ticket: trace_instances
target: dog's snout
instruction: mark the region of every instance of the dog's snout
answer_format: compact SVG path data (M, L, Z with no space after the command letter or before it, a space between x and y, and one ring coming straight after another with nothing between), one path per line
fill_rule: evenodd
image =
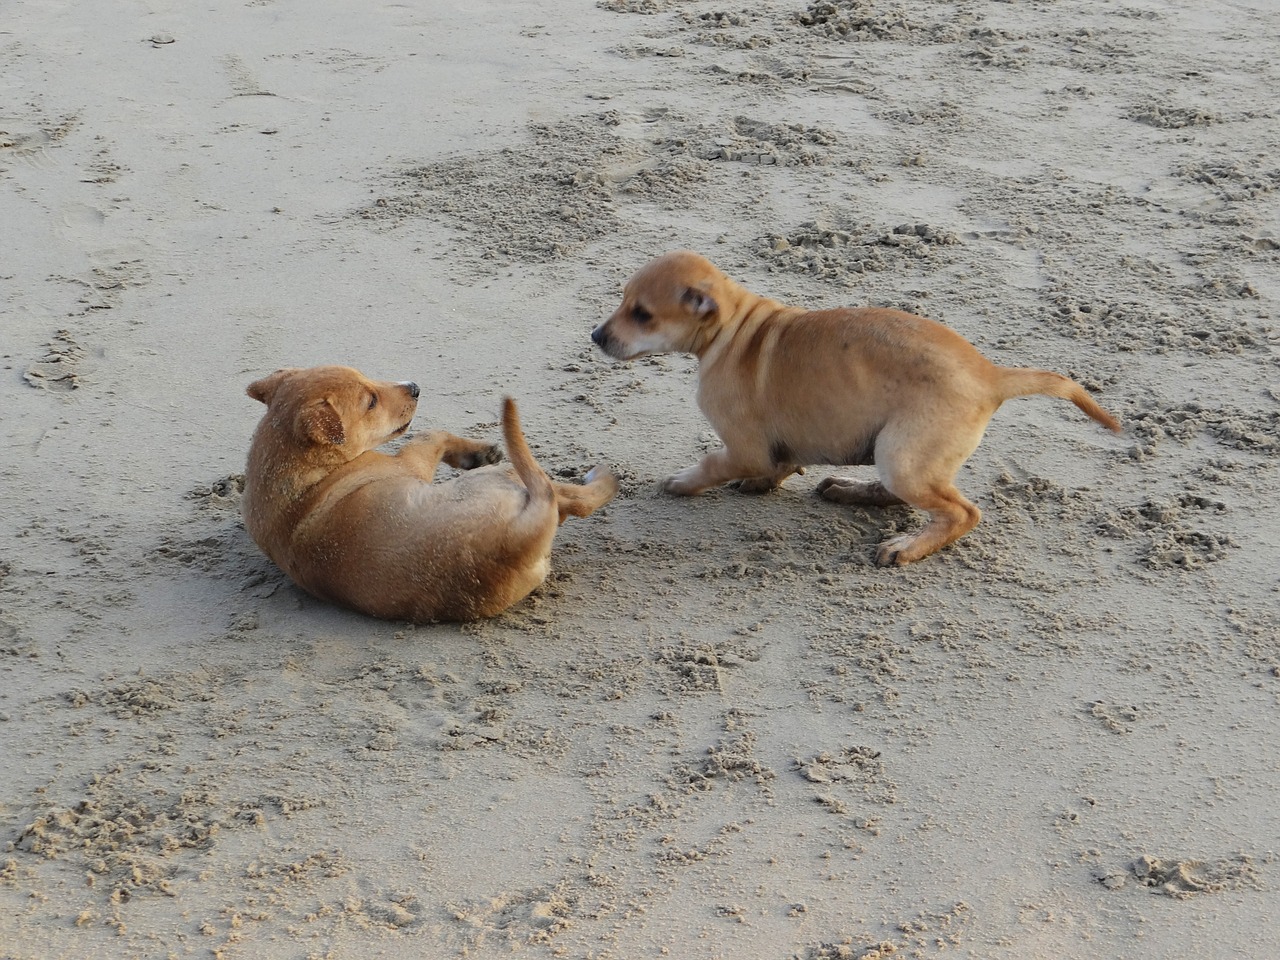
M415 382L407 381L400 384L409 394L411 398L416 399L419 397L420 391L418 384Z
M593 329L591 334L591 338L595 344L601 347L604 347L607 337L604 331L603 324Z

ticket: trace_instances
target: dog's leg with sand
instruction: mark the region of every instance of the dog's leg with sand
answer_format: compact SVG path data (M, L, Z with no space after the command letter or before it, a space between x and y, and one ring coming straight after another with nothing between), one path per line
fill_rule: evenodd
M436 430L410 439L400 450L398 456L407 464L411 464L417 474L427 479L433 478L441 461L457 469L468 470L501 462L502 452L498 446L482 441L475 441L460 437L443 430Z

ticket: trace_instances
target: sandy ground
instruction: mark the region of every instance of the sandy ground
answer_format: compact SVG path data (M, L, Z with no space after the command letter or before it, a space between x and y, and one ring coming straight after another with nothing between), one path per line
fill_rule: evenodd
M672 0L344 3L337 0L83 4L15 0L0 19L0 957L194 957L1001 958L1280 957L1280 510L1280 382L1274 314L1280 298L1280 24L1270 0L683 2ZM716 442L693 402L693 362L678 356L617 365L587 340L639 263L676 246L700 249L753 289L799 303L904 305L953 325L999 362L1059 369L1085 382L1127 426L1120 438L1046 397L1006 404L960 480L986 518L963 542L914 567L881 571L870 563L879 540L920 520L907 511L841 509L812 495L821 467L768 496L664 497L658 483ZM562 528L550 582L504 617L466 628L373 622L303 596L258 554L238 521L239 476L259 407L243 387L274 367L338 361L425 387L418 423L494 440L500 395L515 393L537 456L559 477L614 463L624 490L605 511Z

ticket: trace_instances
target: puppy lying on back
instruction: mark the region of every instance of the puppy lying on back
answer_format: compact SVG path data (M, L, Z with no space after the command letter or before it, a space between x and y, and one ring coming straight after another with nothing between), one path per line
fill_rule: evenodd
M487 466L501 459L499 448L437 430L412 439L395 454L378 453L375 448L406 432L417 407L417 384L371 381L351 368L331 366L306 369L282 369L249 385L247 394L267 405L249 453L243 502L245 526L259 547L298 585L319 598L377 617L421 622L443 620L463 621L494 615L527 596L549 574L551 545L559 524L569 515L588 516L616 494L617 482L603 467L592 470L583 486L552 482L534 459L522 435L514 400L505 399L501 421L512 467ZM446 482L431 482L441 460L469 472Z
M876 465L878 483L831 477L823 481L818 492L834 502L879 505L906 503L928 512L929 520L921 531L895 537L880 546L876 563L885 566L918 561L964 535L978 523L982 513L953 486L954 475L979 444L988 421L1006 399L1040 393L1066 399L1106 428L1119 432L1119 425L1079 384L1054 372L994 365L960 335L937 322L895 310L867 308L808 311L749 293L696 253L676 251L642 267L626 285L621 306L591 333L594 343L621 361L660 352L688 352L699 358L697 402L725 445L667 480L665 490L688 497L736 479L746 491L770 490L807 464Z

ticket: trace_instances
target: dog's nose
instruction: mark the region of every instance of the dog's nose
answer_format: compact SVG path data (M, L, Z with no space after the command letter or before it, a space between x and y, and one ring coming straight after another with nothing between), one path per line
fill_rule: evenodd
M412 398L416 399L419 397L420 391L418 384L411 381L407 381L400 384L405 388Z
M595 327L591 334L591 338L596 345L603 347L606 337L603 331L603 325Z

